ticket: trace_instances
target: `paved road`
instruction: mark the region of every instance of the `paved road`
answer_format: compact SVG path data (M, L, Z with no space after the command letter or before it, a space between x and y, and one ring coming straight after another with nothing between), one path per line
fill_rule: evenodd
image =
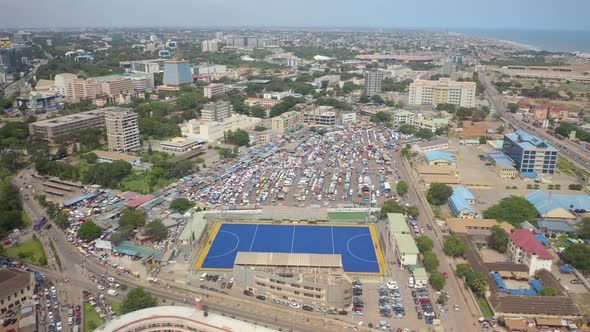
M485 88L485 94L489 101L490 101L492 110L499 114L505 122L516 128L526 129L544 140L549 142L560 150L560 155L570 160L575 164L586 171L590 173L590 153L577 144L574 143L566 139L562 140L558 140L553 136L548 134L544 129L533 127L530 123L526 123L518 116L509 112L502 102L501 96L485 74L479 72L479 78Z
M454 272L454 264L453 259L447 256L444 252L442 243L443 237L429 204L426 199L422 191L419 187L417 179L412 172L412 166L405 162L399 167L402 180L407 181L409 185L409 191L404 197L404 202L418 207L420 211L417 221L419 226L425 230L425 234L433 239L434 245L433 251L439 259L440 263L439 272L449 274L444 289L450 295L448 305L450 321L441 321L442 326L449 331L463 331L474 330L479 314L479 310L476 303L472 300L472 297L464 287L462 282L457 279ZM453 305L459 304L459 311L453 311ZM431 224L434 230L428 230L426 225ZM436 302L436 296L432 297Z

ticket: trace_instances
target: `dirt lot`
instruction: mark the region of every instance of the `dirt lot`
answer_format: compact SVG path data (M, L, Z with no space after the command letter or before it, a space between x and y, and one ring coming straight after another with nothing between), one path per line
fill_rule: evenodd
M487 263L504 262L509 260L508 256L497 251L492 249L483 248L479 251L482 257L483 261Z

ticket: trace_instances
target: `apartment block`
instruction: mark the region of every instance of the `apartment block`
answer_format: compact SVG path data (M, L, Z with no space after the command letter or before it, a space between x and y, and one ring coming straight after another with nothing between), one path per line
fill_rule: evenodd
M226 89L226 88L225 84L219 83L211 83L203 88L204 94L205 97L210 98L215 97L213 96L219 95L225 93Z
M181 127L181 130L184 136L205 140L211 142L222 140L226 132L230 130L235 131L239 129L248 130L254 129L256 125L260 124L262 120L258 118L250 117L240 114L234 114L234 115L221 121L203 122L195 120L191 120Z
M32 298L35 286L35 280L32 273L14 269L4 269L0 269L0 313L4 314L11 309L15 313L22 303Z
M428 105L451 104L463 107L475 107L476 103L475 97L476 89L476 82L459 82L453 81L448 78L441 78L437 81L423 80L417 80L410 84L409 97L409 104L416 105Z
M526 229L514 229L508 234L509 240L507 254L515 264L524 264L529 267L529 275L532 276L540 269L546 269L547 271L551 271L553 257L546 247L540 242L530 230Z
M273 118L272 119L272 130L280 134L284 134L298 129L303 125L304 117L303 112L293 111L289 111Z
M132 109L113 107L104 112L105 125L107 130L107 137L109 150L115 152L126 153L139 150L140 146L139 135L138 116Z
M411 125L413 122L416 116L417 115L413 112L408 111L404 110L398 110L393 112L392 116L393 124L396 126L407 124Z
M337 115L332 106L319 106L312 109L306 110L303 112L304 118L304 123L309 125L313 125L330 126L336 125L337 121Z
M159 73L164 71L164 65L165 59L154 59L152 60L147 60L131 61L130 66L131 64L131 71L134 73Z

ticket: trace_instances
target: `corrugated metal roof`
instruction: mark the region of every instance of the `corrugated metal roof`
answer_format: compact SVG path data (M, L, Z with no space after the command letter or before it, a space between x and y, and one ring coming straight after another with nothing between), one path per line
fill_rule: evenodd
M567 211L574 209L590 210L590 195L578 195L556 194L549 194L541 190L538 190L524 197L532 203L540 214L544 215L556 209L561 208Z
M288 266L311 267L331 267L342 268L341 255L333 254L305 254L283 253L246 252L238 252L235 261L234 265L259 266Z
M441 159L445 160L449 162L455 162L455 157L448 153L440 151L434 150L436 151L426 151L424 154L426 158L428 161L432 161Z
M397 234L399 235L395 235L395 238L397 245L398 250L402 253L407 254L417 254L420 252L419 251L412 236L408 234Z
M404 215L400 213L388 213L387 216L389 223L389 231L393 234L410 233L410 229L407 223L406 219Z

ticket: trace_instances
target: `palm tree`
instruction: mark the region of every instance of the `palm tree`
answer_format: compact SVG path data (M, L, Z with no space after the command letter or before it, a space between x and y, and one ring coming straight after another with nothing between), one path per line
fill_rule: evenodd
M467 277L466 282L469 288L473 291L475 295L479 296L483 296L485 293L488 284L488 280L486 275L480 272L472 272L474 273L470 273Z

